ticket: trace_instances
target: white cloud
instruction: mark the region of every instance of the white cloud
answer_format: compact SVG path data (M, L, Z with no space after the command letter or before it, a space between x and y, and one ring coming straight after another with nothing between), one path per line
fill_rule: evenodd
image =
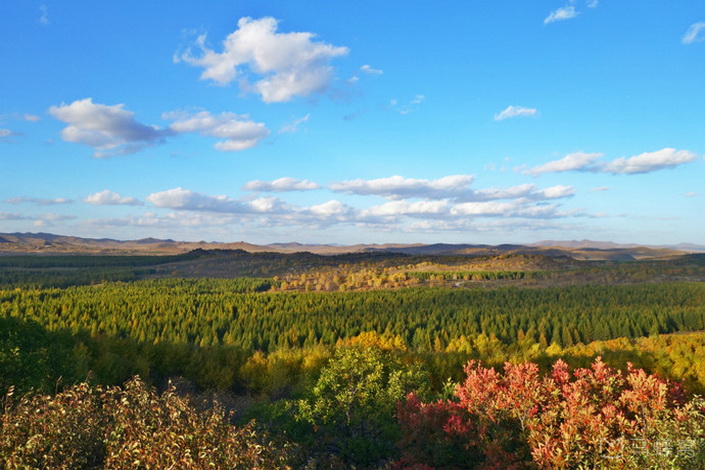
M74 220L78 218L76 216L59 214L53 213L47 213L39 216L38 219L48 222L52 222L68 220Z
M3 121L7 119L13 119L31 122L37 122L42 119L39 116L27 113L8 113L6 114L0 114L0 121Z
M259 197L252 193L245 197L235 198L225 195L210 195L178 187L148 195L145 200L157 208L174 210L176 215L164 216L155 213L134 217L96 221L96 225L105 229L127 225L162 228L191 227L199 220L206 226L226 226L230 224L260 230L264 228L290 230L294 227L305 230L327 229L336 226L341 230L352 227L401 232L411 232L424 225L424 231L462 230L489 220L537 220L560 219L585 216L580 210L565 211L554 201L572 196L576 193L572 186L558 185L540 189L531 183L504 188L470 189L473 177L469 175L452 175L434 180L407 178L400 176L370 180L355 180L335 183L326 189L362 196L381 196L392 200L370 205L361 199L352 206L335 199L307 206L290 204L276 197ZM311 181L285 177L270 181L251 181L242 188L247 191L285 192L322 189ZM119 201L123 198L106 190L93 196L98 201ZM189 220L188 224L177 220L180 215Z
M573 186L559 185L554 186L537 191L532 194L533 198L544 199L556 199L570 197L576 194Z
M78 218L75 216L58 214L54 213L47 213L39 216L34 219L33 225L38 228L55 226L55 222L61 222L69 220L74 220Z
M264 102L286 102L297 96L305 96L326 91L333 80L333 67L329 64L332 59L348 54L348 48L332 46L326 43L313 41L315 35L309 32L277 33L278 20L268 17L255 20L246 16L238 21L238 29L229 35L223 42L223 51L219 53L207 47L205 35L200 36L194 46L199 50L196 55L189 49L177 58L191 65L203 67L201 79L205 80L210 79L222 85L238 80L242 89L246 91L252 90L260 94ZM247 74L245 68L259 78L251 85L247 84Z
M68 204L74 202L70 199L62 198L49 199L45 199L28 197L17 197L5 200L4 202L12 204L30 203L44 206L49 205Z
M163 114L163 119L174 120L169 129L176 133L198 132L202 135L218 138L225 139L215 144L215 148L220 151L240 151L254 147L263 139L268 136L270 132L263 124L252 121L248 116L225 112L218 115L213 115L207 111L201 111L194 114L190 114L183 112L172 112Z
M508 215L514 212L517 204L509 202L494 202L468 202L455 205L451 210L451 214L456 215L472 215L476 216L485 215L491 215L495 216L500 215Z
M561 159L548 162L537 166L531 169L524 171L525 174L537 175L545 173L576 171L584 170L590 168L597 160L604 155L601 153L594 153L576 152L567 155Z
M604 155L600 153L588 153L578 152L570 154L558 160L548 162L523 172L526 174L538 175L551 172L584 171L617 174L632 174L647 173L668 168L674 168L679 165L694 161L699 157L695 153L685 150L677 150L673 148L665 148L655 152L647 152L628 158L622 157L610 162L600 162L596 161Z
M246 201L236 200L224 195L211 196L178 187L172 189L151 194L146 197L147 201L158 207L181 210L215 212L231 214L250 214L280 212L286 208L283 202L276 198L262 198Z
M599 187L591 188L590 192L599 192L608 191L612 189L611 187L605 186L601 186Z
M574 187L559 185L544 189L538 189L532 184L526 184L518 185L507 188L487 188L475 190L469 188L474 178L469 175L453 175L433 180L406 178L398 175L390 177L371 180L365 180L359 179L334 183L329 186L332 191L358 195L374 195L396 200L403 200L417 198L432 200L441 200L446 199L458 202L479 202L506 199L514 199L525 198L529 200L543 200L569 197L575 194ZM395 210L408 206L390 204L379 207L391 208ZM428 205L423 207L443 207L440 203L436 205Z
M252 191L281 192L314 190L320 188L319 184L306 180L300 180L289 177L283 177L270 182L258 180L248 182L243 186L243 190Z
M23 135L21 133L13 131L9 129L4 129L0 128L0 141L6 140L10 137Z
M550 13L549 16L544 19L543 23L546 24L553 23L553 22L566 20L574 18L580 14L575 10L575 6L571 5L566 6L558 9Z
M536 116L538 114L538 110L534 108L530 108L521 106L515 106L511 105L499 113L494 115L494 120L499 121L511 118Z
M94 157L101 158L134 153L148 146L160 142L172 132L155 127L142 124L136 121L132 112L123 109L123 104L111 106L93 103L92 98L86 98L67 105L53 106L49 108L49 113L57 119L68 124L61 132L63 140L89 146L95 149Z
M466 197L458 199L464 202L471 202L475 201L480 202L507 199L524 199L533 201L540 200L564 198L573 196L575 193L573 186L558 185L543 189L537 189L535 185L531 184L523 184L505 188L488 188L476 190Z
M0 220L22 220L26 219L26 217L18 213L14 213L0 212Z
M655 152L646 152L639 155L628 158L623 157L608 163L601 164L596 167L596 171L617 174L633 174L646 173L662 169L673 168L682 164L694 161L698 158L695 153L685 150L678 150L671 148L665 148Z
M696 192L688 192L683 195L686 197L695 197L699 194Z
M282 133L293 133L298 131L298 126L303 123L308 121L310 114L306 114L304 117L297 119L292 122L284 126L277 132Z
M586 5L589 8L596 8L599 2L599 0L587 0Z
M403 200L387 202L383 205L373 206L363 212L363 216L430 216L434 216L447 214L450 205L448 201L443 200L425 201L419 201L411 202Z
M86 196L83 201L90 204L97 205L143 205L142 202L132 197L123 197L112 191L106 189L102 191Z
M42 3L39 7L40 13L40 17L38 21L43 25L49 25L50 23L48 15L48 9L46 5Z
M453 175L433 180L407 178L397 175L391 177L372 180L365 180L359 179L334 183L329 186L331 190L348 194L367 195L376 195L392 199L415 198L423 198L438 199L467 196L470 192L470 186L474 177L470 175Z
M339 220L346 220L355 214L355 209L337 200L330 200L317 206L316 204L301 212L305 214L307 213L315 217L324 218L333 218Z
M471 199L477 200L515 199L515 198L527 196L537 188L532 184L522 184L524 185L519 185L508 188L487 188L474 191Z
M138 216L128 216L119 218L97 219L91 219L84 222L85 225L96 227L103 229L113 229L121 227L140 227L173 229L188 228L195 228L200 230L204 227L210 227L226 225L234 222L235 218L231 216L219 214L195 213L170 213L163 215L159 215L154 212L147 212Z
M398 99L394 99L390 100L389 104L390 108L402 115L410 114L418 110L420 106L420 104L424 102L426 98L424 94L417 94L408 103L404 104L400 104Z
M513 200L515 201L503 202L490 201L482 202L472 202L457 204L451 210L451 215L462 215L478 217L498 217L521 218L549 218L564 217L569 214L559 212L556 204L535 204L526 199Z
M366 65L361 66L360 69L361 71L368 74L379 75L383 74L383 70L379 69L375 69L371 67L372 66L366 64Z
M698 22L691 25L682 38L682 44L690 44L696 42L700 42L705 41L705 22Z

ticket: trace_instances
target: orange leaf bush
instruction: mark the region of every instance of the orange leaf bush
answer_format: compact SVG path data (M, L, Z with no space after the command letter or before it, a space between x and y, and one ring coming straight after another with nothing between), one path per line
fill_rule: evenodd
M550 373L542 377L535 363L505 364L503 374L474 361L467 363L465 381L456 387L454 399L424 405L411 395L398 413L404 435L401 444L403 457L398 464L398 468L417 468L421 465L443 468L466 468L462 465L447 464L434 449L451 448L457 454L465 454L477 468L539 467L548 468L697 468L705 459L705 402L699 396L687 401L680 387L630 366L626 373L608 367L598 357L589 368L580 368L570 372L566 363L558 359ZM522 456L522 446L529 446L529 455Z

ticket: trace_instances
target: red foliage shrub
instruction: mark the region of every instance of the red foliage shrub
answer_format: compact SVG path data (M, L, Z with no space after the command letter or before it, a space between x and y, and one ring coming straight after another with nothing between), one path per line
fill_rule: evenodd
M628 366L627 373L609 368L598 357L589 369L577 369L571 373L566 363L560 360L555 363L550 374L542 376L534 363L505 364L503 374L472 361L466 366L466 380L455 389L456 401L443 401L432 404L420 403L412 397L400 408L399 415L404 433L402 444L404 459L399 466L410 468L415 464L427 464L436 467L458 468L464 466L451 462L447 464L438 457L448 446L465 453L479 468L495 468L524 465L545 468L627 468L660 465L693 468L704 460L705 406L700 397L686 402L682 389L659 378ZM513 461L507 459L507 450L521 450L523 444L530 447L530 460L515 452Z

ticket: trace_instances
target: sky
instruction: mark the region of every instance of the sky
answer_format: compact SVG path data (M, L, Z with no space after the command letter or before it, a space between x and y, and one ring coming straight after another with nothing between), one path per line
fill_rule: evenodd
M331 243L528 243L544 240L593 240L656 245L705 242L705 2L698 0L407 0L371 1L305 0L153 1L17 0L0 4L0 232L43 232L94 238L135 239L150 237L187 241Z

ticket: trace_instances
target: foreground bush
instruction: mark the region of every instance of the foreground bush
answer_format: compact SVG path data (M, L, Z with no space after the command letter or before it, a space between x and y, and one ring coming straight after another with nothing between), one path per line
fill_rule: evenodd
M310 448L319 456L332 456L357 468L381 468L397 456L396 442L399 438L399 425L394 416L397 404L411 391L423 394L427 390L428 376L418 363L404 361L395 349L383 349L376 344L364 344L362 338L355 346L338 349L332 359L322 370L308 397L293 403L292 410L297 421L308 424L308 438L311 442Z
M540 376L536 363L506 364L503 374L472 361L466 367L466 380L456 388L454 400L443 400L427 405L411 395L404 405L400 405L398 415L403 429L402 458L398 463L398 468L421 468L425 465L440 468L652 468L701 468L705 458L705 401L699 398L686 400L681 390L665 381L630 366L625 374L608 367L598 358L589 369L577 369L571 374L566 363L560 360L555 363L550 375Z
M195 412L185 399L176 395L173 387L159 395L142 383L139 378L134 378L122 387L103 388L80 384L54 396L39 395L21 398L17 403L12 403L11 392L6 396L5 411L1 418L0 457L3 468L93 468L130 469L136 468L223 469L286 468L292 453L288 446L273 443L252 424L237 427L231 424L222 409L214 408L202 413Z

